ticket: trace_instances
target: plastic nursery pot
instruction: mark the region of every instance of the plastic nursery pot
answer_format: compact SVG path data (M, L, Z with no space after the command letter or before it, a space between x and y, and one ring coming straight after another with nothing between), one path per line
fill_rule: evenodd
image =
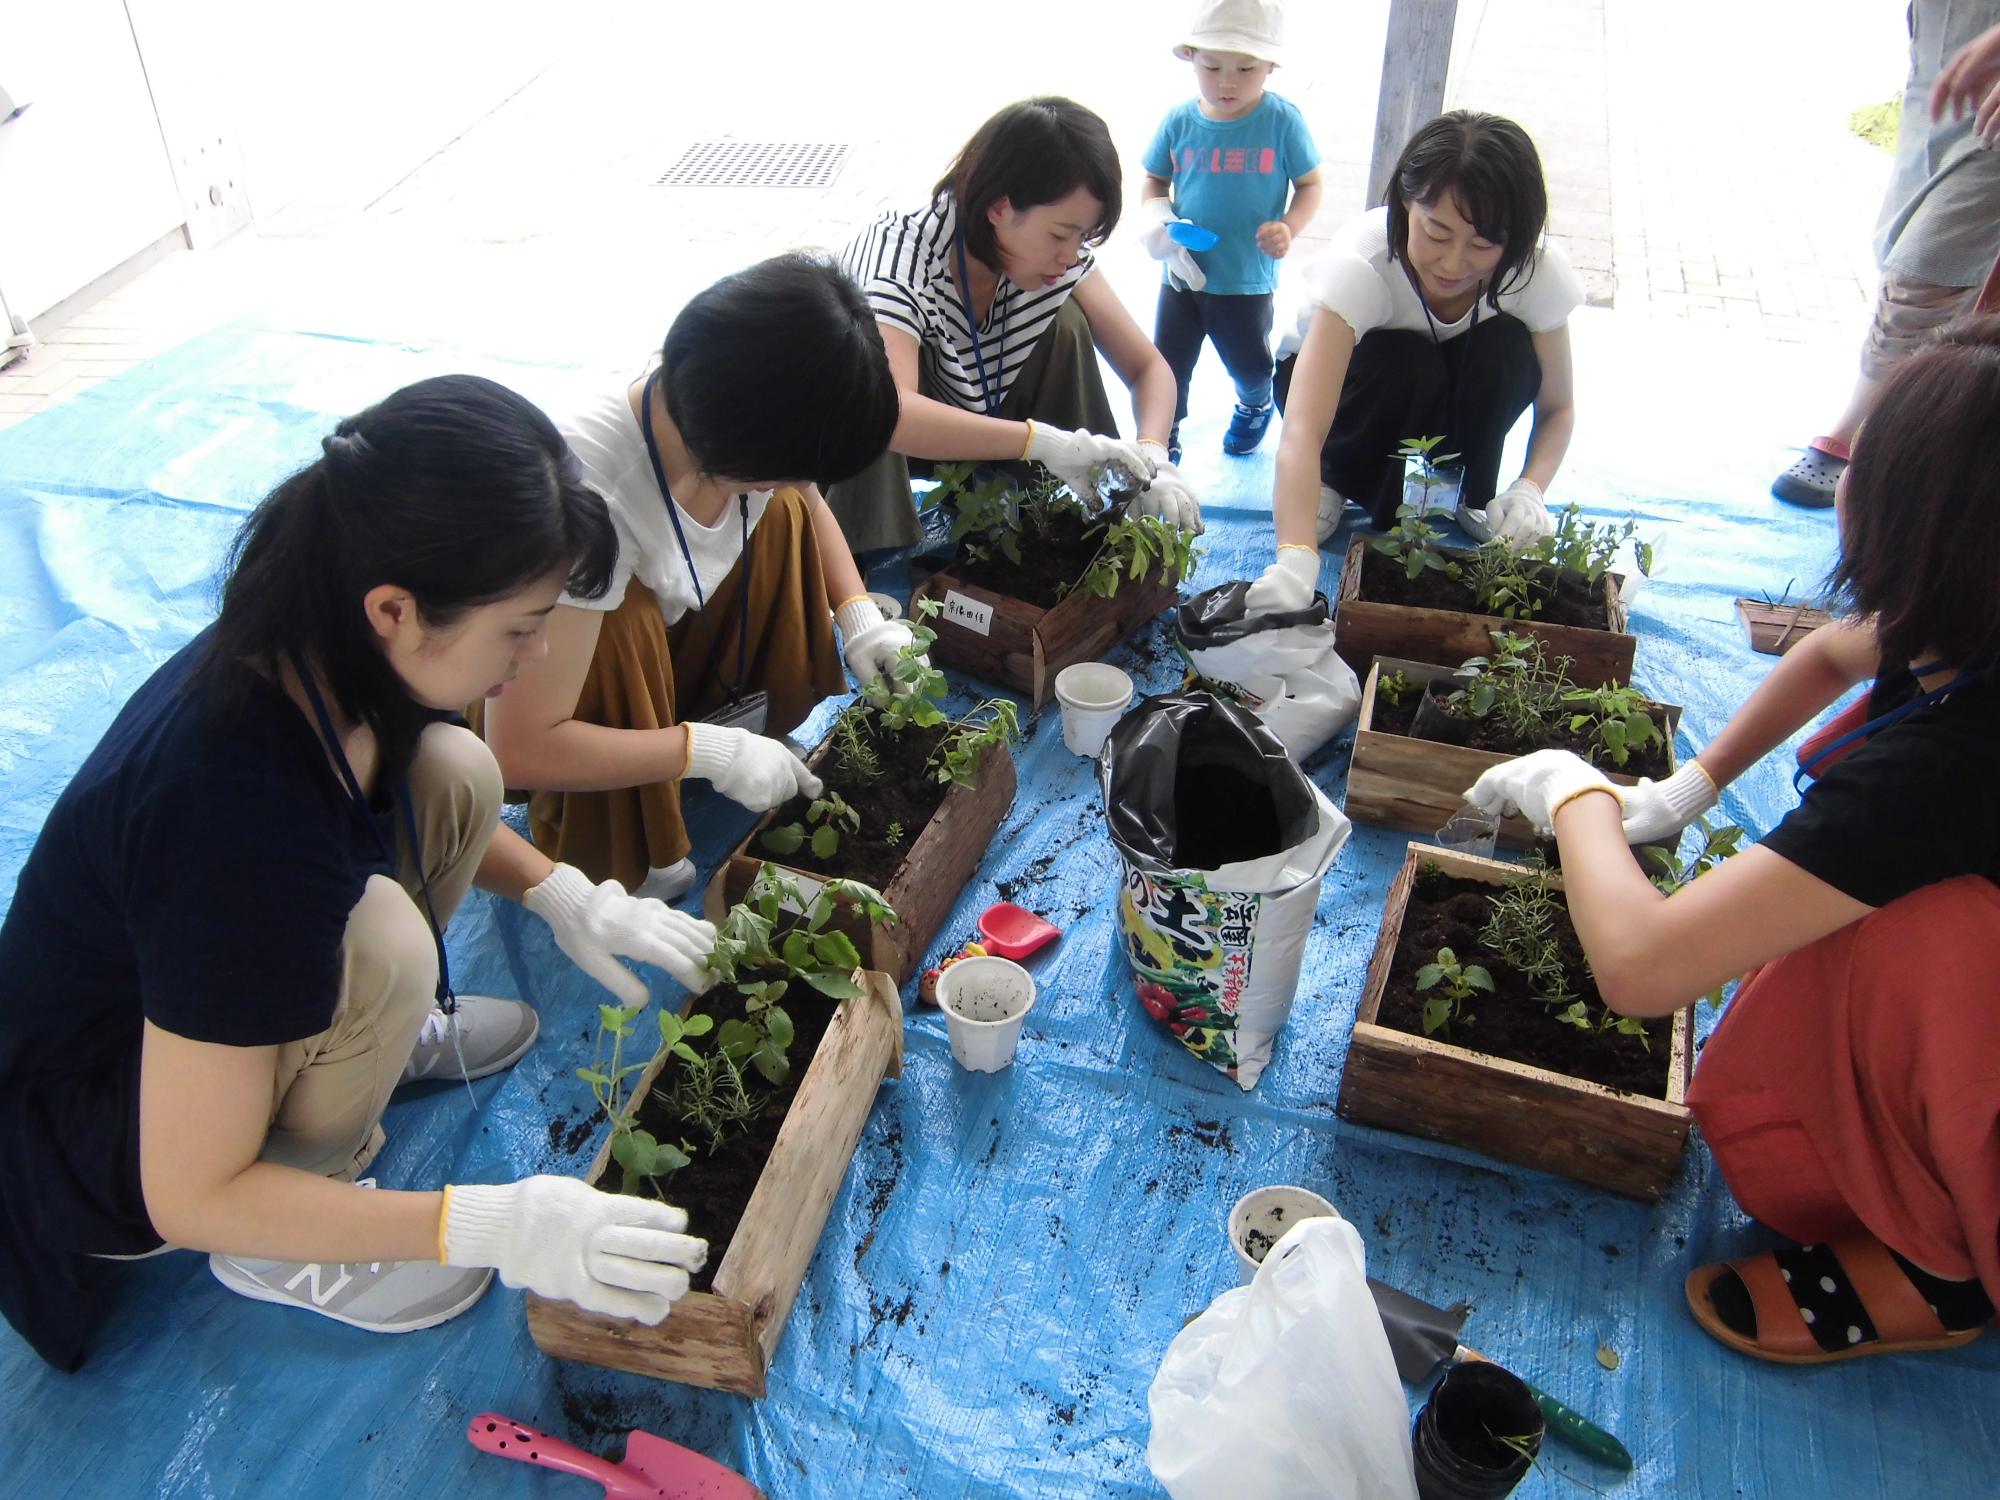
M1448 712L1443 706L1443 699L1455 689L1451 679L1435 679L1425 684L1411 726L1412 737L1461 746L1471 737L1472 721L1470 716Z
M1431 467L1430 476L1432 481L1427 494L1421 476L1423 471L1418 463L1411 461L1406 466L1404 482L1404 503L1417 510L1449 517L1457 508L1464 477L1464 466L1460 463L1441 463Z
M1506 1369L1484 1361L1452 1365L1416 1419L1412 1432L1419 1500L1495 1500L1512 1492L1538 1453L1544 1432L1544 1419L1526 1384Z
M1226 1222L1228 1238L1238 1260L1241 1284L1249 1284L1270 1249L1298 1220L1317 1217L1341 1217L1330 1201L1315 1192L1293 1185L1277 1185L1256 1189L1238 1199L1231 1209Z
M893 596L883 592L871 591L866 596L877 605L885 620L895 620L903 614L903 605Z
M1089 758L1097 756L1111 730L1132 700L1134 689L1132 679L1119 668L1100 662L1083 662L1064 668L1055 678L1055 694L1061 707L1065 745L1075 754Z
M969 1071L998 1072L1013 1063L1025 1018L1036 997L1036 985L1026 970L1012 960L989 955L962 959L942 971L937 986L937 1001L945 1016L950 1047L955 1060Z

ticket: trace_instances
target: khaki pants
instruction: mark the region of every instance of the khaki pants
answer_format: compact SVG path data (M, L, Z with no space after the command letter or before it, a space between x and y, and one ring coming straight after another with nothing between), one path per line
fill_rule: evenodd
M264 1160L351 1181L381 1145L380 1119L434 1001L438 975L437 945L425 913L417 863L399 816L397 877L372 876L349 916L342 945L339 995L332 1025L319 1035L280 1047ZM456 725L435 724L425 729L407 779L431 899L439 924L447 923L466 894L498 825L503 790L497 765L481 739Z
M1088 321L1073 297L1066 301L1015 377L995 416L1016 422L1031 419L1067 430L1084 429L1109 436L1118 430L1106 391ZM853 552L913 545L922 533L910 485L912 463L902 455L889 450L859 475L827 488L826 499ZM919 394L936 400L945 397L920 363ZM1024 464L1016 472L1025 481L1028 472ZM919 460L924 475L930 466Z
M1927 343L1941 329L1973 310L1980 288L1976 286L1943 286L1907 280L1893 271L1882 272L1870 327L1864 339L1861 364L1865 378L1882 381L1894 368Z
M668 628L654 593L633 579L619 608L606 613L573 719L621 729L659 729L713 712L728 700L721 683L741 676L745 689L760 689L770 696L766 733L776 736L798 725L821 700L846 690L810 511L799 490L779 489L749 539L751 598L744 598L741 562L716 588L702 613L690 611ZM666 868L686 855L690 846L680 808L678 781L594 792L533 792L528 799L535 845L553 859L575 865L594 882L612 878L631 889L653 868ZM748 664L739 670L739 643L746 614Z

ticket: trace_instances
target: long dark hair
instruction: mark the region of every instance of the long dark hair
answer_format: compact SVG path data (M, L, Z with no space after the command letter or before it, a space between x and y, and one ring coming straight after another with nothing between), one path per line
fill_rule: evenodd
M1499 294L1529 280L1547 216L1547 195L1539 155L1524 129L1509 119L1485 112L1454 110L1426 123L1407 142L1391 174L1387 205L1389 250L1408 275L1409 202L1431 208L1449 192L1479 236L1502 247L1502 255L1487 286L1488 303L1497 311Z
M484 377L454 374L413 383L338 425L316 461L284 480L252 513L233 541L221 591L221 611L196 677L226 702L246 689L242 666L274 677L287 658L316 666L345 716L375 731L385 772L393 778L407 768L429 713L410 698L364 614L364 595L385 582L409 590L426 625L446 628L474 607L510 597L565 564L574 596L602 595L616 555L616 537L603 500L582 482L581 470L554 424L526 399Z
M1095 113L1067 98L1045 95L1006 106L980 126L933 189L933 197L952 193L968 252L993 268L999 256L987 210L1004 197L1017 212L1060 200L1082 185L1102 203L1102 219L1085 237L1099 242L1113 233L1121 212L1122 176L1118 155L1105 122Z
M1882 386L1853 446L1842 495L1841 552L1830 579L1833 590L1860 616L1872 618L1885 662L1913 664L1921 653L1934 652L1962 671L2000 667L2000 453L2000 314L1960 320L1898 366Z
M809 479L824 484L852 478L885 452L900 415L900 399L875 315L859 289L829 257L795 252L769 259L720 280L696 295L675 318L663 344L661 381L667 412L703 473L759 483Z

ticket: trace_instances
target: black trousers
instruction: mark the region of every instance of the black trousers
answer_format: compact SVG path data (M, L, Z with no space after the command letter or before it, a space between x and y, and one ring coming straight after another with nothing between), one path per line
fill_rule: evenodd
M1377 330L1362 336L1350 358L1332 427L1321 452L1322 481L1367 510L1376 527L1390 527L1403 493L1403 462L1393 456L1404 439L1443 434L1442 451L1459 453L1465 468L1461 502L1480 509L1496 494L1499 463L1507 433L1540 392L1541 368L1527 326L1511 315L1484 316L1469 332L1438 344L1425 332ZM1285 408L1296 357L1279 363L1274 387L1281 412Z
M1236 387L1239 403L1253 407L1268 405L1272 398L1273 364L1269 336L1273 321L1273 294L1212 295L1162 283L1156 318L1155 345L1174 372L1177 384L1175 427L1187 416L1189 382L1199 359L1204 338L1213 343Z

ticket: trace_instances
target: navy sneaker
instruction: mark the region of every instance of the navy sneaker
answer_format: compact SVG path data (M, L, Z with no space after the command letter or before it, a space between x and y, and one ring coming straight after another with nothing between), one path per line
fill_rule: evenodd
M1270 402L1260 407L1249 407L1238 402L1223 441L1223 449L1226 454L1237 456L1249 454L1258 447L1270 423L1274 408Z

